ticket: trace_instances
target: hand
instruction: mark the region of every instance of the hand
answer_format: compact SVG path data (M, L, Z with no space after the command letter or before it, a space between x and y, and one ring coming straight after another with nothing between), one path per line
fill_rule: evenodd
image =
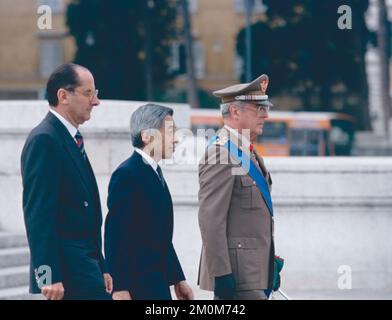
M115 291L117 292L113 292L112 298L114 299L112 300L132 300L131 296L129 292L130 291Z
M233 274L226 274L228 275L218 276L220 277L215 277L215 283L214 294L221 299L227 300L231 300L234 299L236 290L236 285L235 280Z
M62 283L60 282L47 286L43 286L41 291L44 296L49 300L62 300L64 296L64 288Z
M104 280L106 291L109 294L111 294L113 290L113 282L112 278L109 273L105 273L103 274Z
M187 283L186 281L182 281L174 285L174 287L176 296L178 300L193 300L194 298L193 292L191 288Z

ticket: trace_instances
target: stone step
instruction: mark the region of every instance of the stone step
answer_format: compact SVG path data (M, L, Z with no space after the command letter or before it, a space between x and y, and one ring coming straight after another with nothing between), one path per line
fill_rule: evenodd
M0 269L21 266L25 266L29 264L30 256L30 252L28 247L16 247L14 248L0 249Z
M40 294L30 294L29 291L29 287L27 286L20 286L22 287L17 287L5 289L0 290L0 300L45 300L44 296Z
M25 247L28 245L27 240L25 233L21 232L0 232L0 249L8 248L21 247Z
M4 289L0 290L0 300L25 300L25 299L29 294L28 295L29 290L28 286L20 286L22 287L17 287Z
M29 266L20 266L16 267L6 268L0 269L0 290L5 289L24 286L28 285L29 281Z

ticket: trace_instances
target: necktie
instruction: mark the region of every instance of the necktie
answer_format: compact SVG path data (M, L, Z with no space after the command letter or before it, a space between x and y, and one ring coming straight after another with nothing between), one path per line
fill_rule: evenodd
M254 145L252 144L250 144L249 149L251 153L252 153L254 149Z
M84 148L84 144L83 137L79 131L78 130L75 136L76 142L78 147L81 152L84 159L86 159L86 153Z
M157 172L161 181L162 185L165 186L165 182L162 171L159 165L157 167Z

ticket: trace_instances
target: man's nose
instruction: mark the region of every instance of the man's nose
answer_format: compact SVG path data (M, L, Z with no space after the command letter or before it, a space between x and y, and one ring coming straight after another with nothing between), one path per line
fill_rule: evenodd
M100 101L98 97L96 96L95 96L92 102L93 107L94 106L98 106L100 103Z

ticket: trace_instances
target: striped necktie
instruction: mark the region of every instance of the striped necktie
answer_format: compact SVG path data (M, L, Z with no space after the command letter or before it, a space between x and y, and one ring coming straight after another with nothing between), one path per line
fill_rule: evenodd
M159 165L157 167L157 172L161 181L162 184L165 188L165 182L162 171Z
M75 136L76 142L78 147L81 152L84 159L86 159L86 153L84 148L84 144L83 137L79 131L78 130Z

